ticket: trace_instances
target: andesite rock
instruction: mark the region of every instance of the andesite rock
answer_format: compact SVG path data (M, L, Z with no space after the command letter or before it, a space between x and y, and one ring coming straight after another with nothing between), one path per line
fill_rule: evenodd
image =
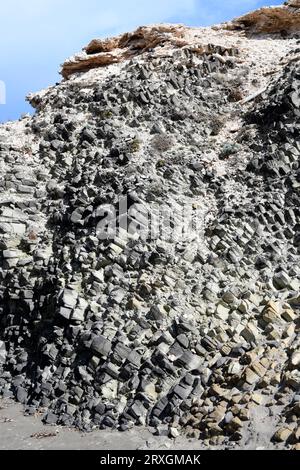
M260 412L270 430L270 444L280 448L298 447L300 422L299 320L300 304L300 80L299 69L300 3L292 0L281 6L263 8L227 23L205 28L191 28L180 25L152 25L109 39L94 39L82 52L63 63L61 83L27 97L35 110L34 115L0 125L0 397L15 397L30 415L43 410L43 419L47 424L73 426L88 432L95 428L127 430L135 426L148 426L153 433L173 438L184 435L202 440L206 445L241 446L261 430Z

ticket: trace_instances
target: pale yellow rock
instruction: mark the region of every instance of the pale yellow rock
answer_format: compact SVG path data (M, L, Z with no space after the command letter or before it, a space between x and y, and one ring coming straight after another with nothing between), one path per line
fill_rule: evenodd
M287 322L291 322L295 320L297 317L296 313L291 309L287 309L283 311L281 315Z
M248 404L251 399L251 393L244 393L244 394L241 401L242 404Z
M236 394L231 397L231 401L236 404L240 403L242 399L242 395L240 394Z
M175 438L179 437L180 434L177 428L171 427L170 430L170 437Z
M123 251L123 249L117 245L113 243L111 243L110 246L111 251L116 254L118 255L122 253Z
M233 432L240 430L243 426L243 424L239 417L235 416L229 424L228 427L229 430Z
M273 328L269 333L268 335L268 339L272 341L275 341L280 340L281 336L281 335L277 330Z
M210 418L211 418L216 422L218 423L222 421L224 418L226 411L226 406L217 406L214 411L210 414Z
M274 436L274 440L277 442L286 442L288 438L292 435L293 431L289 428L283 427L276 431L276 432Z
M264 321L268 324L271 323L275 323L279 320L279 316L275 311L271 309L268 309L264 311L262 317Z
M260 295L256 294L251 294L249 298L250 302L252 303L257 307L259 306L262 300L262 297Z
M240 405L236 404L232 406L231 409L232 414L236 416L239 415L242 409Z
M228 337L226 333L224 332L219 333L216 337L216 339L221 343L223 343L227 341L228 339Z
M216 313L216 317L223 320L227 320L230 312L230 308L226 307L222 304L220 304L217 306Z
M285 378L286 376L286 381L290 386L296 390L298 390L300 383L300 372L297 367L296 369L293 370L286 373Z
M275 386L280 384L281 382L281 374L279 373L277 373L273 375L270 380L271 385Z
M287 338L285 339L289 342L291 338L295 333L295 326L294 324L291 324L284 330L283 334L283 338Z
M141 302L134 297L128 301L127 309L128 308L132 310L140 310L142 306Z
M268 301L264 309L264 311L271 310L276 314L279 315L280 313L280 306L279 302L277 302L270 300L272 301Z
M241 409L239 413L239 417L241 420L242 421L249 421L250 419L250 410L247 408L245 407Z
M227 395L231 392L230 391L223 388L219 385L218 384L214 384L211 388L212 393L217 396L224 397L229 396Z
M226 355L225 356L229 355L232 349L228 344L224 344L221 349L221 350L222 355ZM219 337L217 337L218 342L219 341Z
M259 393L253 393L252 396L252 401L258 405L262 405L264 401L264 397Z
M263 357L260 361L260 364L266 369L268 369L270 366L270 360L264 357L264 359Z
M246 382L250 385L252 385L258 382L259 378L259 376L252 370L248 367L245 371L243 375L244 378Z
M240 374L242 370L242 366L238 363L240 362L233 362L233 363L229 365L228 370L228 374L233 375L238 375Z
M146 385L144 391L146 395L150 398L155 401L157 399L158 395L156 391L156 388L154 384L150 383L151 384Z
M265 367L259 362L256 362L251 365L252 370L260 377L262 378L266 373L267 371Z

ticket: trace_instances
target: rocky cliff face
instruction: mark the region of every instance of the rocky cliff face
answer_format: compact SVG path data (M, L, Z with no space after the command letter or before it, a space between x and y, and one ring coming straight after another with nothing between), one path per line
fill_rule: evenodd
M83 53L65 62L62 69L64 81L28 98L37 111L34 116L0 126L0 161L2 176L0 185L1 277L0 298L0 391L4 397L15 396L32 413L45 408L44 422L76 426L88 431L94 427L127 429L135 425L146 425L158 433L175 437L181 432L214 446L254 439L263 421L265 432L259 445L269 445L270 439L279 445L299 447L300 365L299 312L300 305L299 118L299 50L297 1L281 8L261 10L228 24L210 28L190 28L168 25L139 28L136 32L112 39L91 41ZM282 19L279 28L262 27L262 11ZM292 18L287 29L286 12ZM104 221L109 230L103 238Z
M253 33L276 33L287 34L292 32L299 33L300 25L300 4L299 0L290 0L285 3L285 5L277 7L265 7L245 15L231 22L233 27L239 27Z
M187 28L181 25L156 25L152 27L140 27L136 31L105 40L97 39L92 40L82 52L65 61L62 67L62 74L64 78L69 78L72 74L121 62L140 55L158 56L168 52L169 48L187 48L193 45L199 46L196 52L200 55L207 53L203 43L199 44L198 37L199 29ZM265 7L245 15L219 27L221 30L228 29L240 29L250 34L269 33L284 35L300 32L300 5L298 0L289 0L285 5L277 7Z

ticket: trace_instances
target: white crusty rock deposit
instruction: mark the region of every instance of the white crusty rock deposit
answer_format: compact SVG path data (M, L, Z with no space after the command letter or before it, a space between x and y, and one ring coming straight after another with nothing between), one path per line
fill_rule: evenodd
M81 53L67 60L62 67L62 82L28 97L36 114L0 126L0 395L23 402L28 415L42 410L45 423L72 426L88 431L96 428L125 430L144 425L156 435L194 437L211 446L245 446L260 439L266 447L300 449L300 344L299 327L300 299L300 141L299 2L291 1L281 7L264 8L229 23L205 28L191 28L180 25L158 25L142 27L134 32L106 40L94 39Z

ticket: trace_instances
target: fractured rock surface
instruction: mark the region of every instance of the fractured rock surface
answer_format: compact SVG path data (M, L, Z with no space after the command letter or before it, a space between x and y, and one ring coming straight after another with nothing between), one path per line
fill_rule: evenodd
M253 33L279 33L286 34L290 32L297 32L300 28L300 5L299 0L291 0L284 3L284 5L276 7L265 7L238 18L232 22L232 27L241 27Z
M297 31L248 38L243 31L229 30L227 25L204 29L163 25L141 28L134 33L104 41L93 40L82 55L63 64L63 82L28 98L37 111L34 116L0 126L0 162L2 178L0 185L1 280L0 295L0 393L5 397L15 396L31 415L42 407L45 423L75 426L87 431L96 427L126 430L135 425L146 425L158 434L176 437L179 432L218 445L242 439L249 430L255 434L259 412L272 420L274 445L299 447L300 365L299 312L300 307L299 110L300 99L299 42ZM113 240L101 240L96 229L103 218L102 205L114 207L120 222L122 214L117 210L120 198L126 196L130 207L138 204L151 213L155 204L170 207L175 227L180 227L182 209L190 206L197 221L197 228L184 236L144 238L141 233L121 233Z

